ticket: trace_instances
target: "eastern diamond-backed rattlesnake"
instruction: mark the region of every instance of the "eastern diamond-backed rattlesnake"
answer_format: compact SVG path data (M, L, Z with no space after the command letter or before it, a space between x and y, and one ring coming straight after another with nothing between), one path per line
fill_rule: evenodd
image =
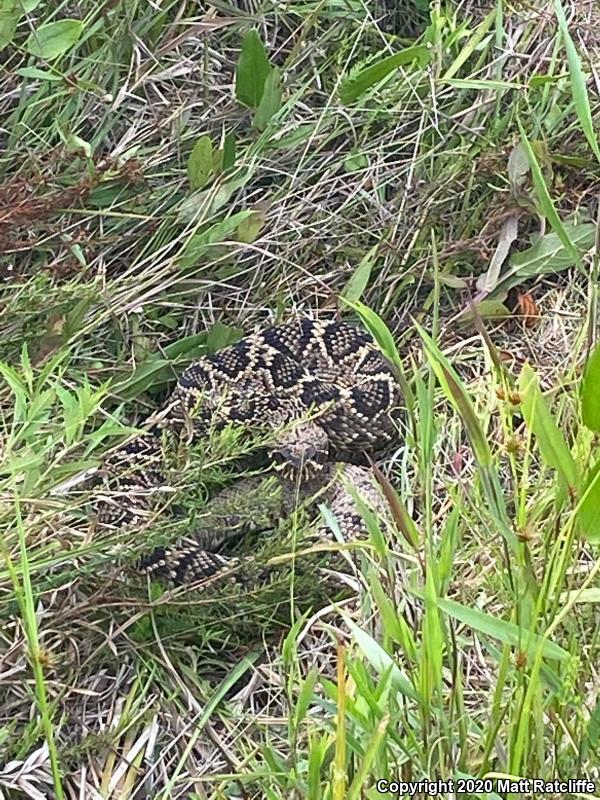
M345 535L360 536L365 527L355 499L357 494L377 511L382 511L384 501L370 469L343 462L349 453L372 452L394 438L401 397L392 369L368 333L349 323L302 318L283 324L269 327L187 367L163 410L152 421L152 429L109 456L101 472L107 492L96 502L101 520L118 524L134 522L151 507L152 498L165 483L162 430L195 440L229 424L244 426L252 431L278 430L270 455L280 481L280 499L259 523L245 518L241 509L245 492L256 485L251 478L225 490L208 505L208 517L192 546L178 549L159 549L141 561L144 569L182 584L223 571L233 562L215 551L230 536L255 529L290 510L296 500L321 492ZM235 511L226 511L232 501Z

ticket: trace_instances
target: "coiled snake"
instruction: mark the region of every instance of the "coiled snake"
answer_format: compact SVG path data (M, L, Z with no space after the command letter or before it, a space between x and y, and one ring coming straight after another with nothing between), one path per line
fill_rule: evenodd
M195 441L232 423L253 431L270 430L277 432L269 453L277 481L263 509L262 520L250 519L242 510L244 493L258 480L250 478L224 490L209 503L202 529L196 532L191 547L159 548L141 560L142 569L167 578L176 584L186 584L225 571L235 562L217 551L226 539L265 525L290 511L297 499L322 493L344 536L360 537L366 530L356 499L357 495L377 512L382 514L386 503L370 468L347 462L353 453L372 453L395 438L402 396L391 366L368 333L348 322L315 320L305 317L266 328L188 366L163 409L149 421L150 429L107 457L100 472L104 488L95 498L97 513L102 523L134 525L152 509L153 497L166 483L163 446L163 431ZM316 534L326 536L325 525Z

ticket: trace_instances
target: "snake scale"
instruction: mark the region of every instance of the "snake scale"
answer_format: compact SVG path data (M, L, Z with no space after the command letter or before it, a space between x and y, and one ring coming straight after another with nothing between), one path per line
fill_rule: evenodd
M259 477L247 478L227 488L209 502L202 528L194 533L191 545L157 549L141 560L141 569L180 585L211 577L237 563L218 551L226 540L239 534L263 529L289 511L299 499L321 495L325 499L344 536L361 537L366 528L356 500L357 496L376 512L382 512L385 503L371 469L349 462L353 453L372 453L395 438L402 396L392 368L368 332L345 321L325 321L302 317L246 336L236 343L189 365L161 411L148 420L148 430L108 455L100 471L102 489L94 501L100 522L122 526L137 525L145 514L152 513L153 499L165 484L164 435L183 437L191 443L231 424L252 431L273 431L273 442L268 451L274 477L257 518L245 515L243 508L244 495L258 486ZM316 536L327 536L322 524Z

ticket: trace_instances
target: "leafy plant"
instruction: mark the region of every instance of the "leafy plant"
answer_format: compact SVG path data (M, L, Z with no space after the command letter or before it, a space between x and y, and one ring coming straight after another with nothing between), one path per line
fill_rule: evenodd
M259 130L265 130L271 119L281 108L282 95L279 70L270 65L267 52L256 30L251 29L244 37L236 72L236 81L235 90L238 101L249 108L255 110L253 121L254 126Z

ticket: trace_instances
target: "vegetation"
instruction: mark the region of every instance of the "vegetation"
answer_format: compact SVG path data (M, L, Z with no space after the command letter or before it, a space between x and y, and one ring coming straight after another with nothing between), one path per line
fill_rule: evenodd
M468 783L464 797L503 797L496 778L599 779L600 733L598 600L600 357L593 347L597 327L600 15L593 5L568 0L520 4L402 0L215 0L210 4L188 2L0 0L0 293L0 526L0 798L377 798L376 780L492 779L493 785ZM248 445L233 431L178 456L174 501L180 511L133 533L94 528L80 479L157 407L187 363L295 311L342 314L368 325L399 369L406 386L406 430L379 464L388 481L395 527L371 519L371 539L357 557L347 597L327 605L295 583L293 567L264 591L174 592L133 579L127 569L141 553L184 534L214 488L229 482ZM299 515L276 538L279 556L291 550L307 524Z

